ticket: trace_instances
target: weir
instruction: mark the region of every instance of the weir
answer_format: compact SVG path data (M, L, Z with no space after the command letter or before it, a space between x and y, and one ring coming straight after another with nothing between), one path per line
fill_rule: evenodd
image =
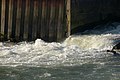
M42 39L46 41L60 41L64 39L74 33L86 30L87 29L92 29L93 27L89 25L92 25L106 22L107 21L112 21L116 20L119 21L120 19L120 0L0 0L0 40L3 41L8 41L6 40L15 41L32 41L37 39L38 38Z
M38 38L40 38L46 41L56 41L60 40L64 38L65 31L66 26L66 22L65 17L66 17L65 13L66 7L66 0L0 0L0 23L1 21L0 28L0 37L1 41L11 40L12 41L30 41L35 40Z

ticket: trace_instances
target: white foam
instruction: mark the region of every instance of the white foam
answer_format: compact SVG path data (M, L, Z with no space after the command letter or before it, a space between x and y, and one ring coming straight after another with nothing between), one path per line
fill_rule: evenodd
M74 36L74 35L70 37L67 39L66 40L64 43L67 45L76 45L80 47L82 49L88 50L89 49L110 49L111 48L113 43L113 39L111 38L115 37L114 36L110 34L105 34L107 35L88 35L90 36L86 35ZM110 37L111 39L109 39Z
M120 36L117 32L118 32L115 28L116 34L110 33L109 32L102 34L98 35L73 35L68 38L62 43L57 43L55 42L49 43L42 41L44 40L38 39L34 42L36 43L31 43L23 42L9 46L4 45L1 41L0 46L0 62L1 66L18 66L22 65L27 66L52 66L63 65L68 66L75 65L79 65L87 63L91 62L90 61L89 59L96 58L96 59L100 57L100 58L105 56L106 54L105 52L101 52L102 50L111 49L114 43L114 41L118 40ZM118 29L119 31L119 27L117 27Z

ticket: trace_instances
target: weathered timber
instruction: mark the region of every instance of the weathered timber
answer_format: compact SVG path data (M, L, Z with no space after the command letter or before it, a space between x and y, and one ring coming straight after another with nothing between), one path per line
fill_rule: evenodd
M64 21L65 17L63 17L65 12L65 0L0 0L0 33L1 35L0 40L3 41L9 40L14 41L29 41L36 40L34 39L40 38L46 41L59 41L61 38L62 40L64 36L61 36L66 32L63 32L63 30L66 25L65 26Z

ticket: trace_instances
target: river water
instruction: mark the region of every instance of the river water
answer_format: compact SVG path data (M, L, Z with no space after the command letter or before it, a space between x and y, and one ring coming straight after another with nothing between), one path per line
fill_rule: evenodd
M106 52L106 50L111 49L116 44L120 41L120 23L115 22L109 24L96 26L94 29L86 31L82 33L72 35L64 41L59 43L53 42L49 43L42 41L44 40L38 39L33 42L22 42L15 44L16 43L5 42L1 42L0 45L0 80L120 80L120 56L115 56L111 53Z

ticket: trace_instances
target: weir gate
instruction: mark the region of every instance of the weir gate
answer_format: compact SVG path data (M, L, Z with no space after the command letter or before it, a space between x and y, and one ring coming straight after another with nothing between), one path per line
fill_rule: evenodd
M60 41L64 39L70 35L73 32L77 31L78 29L80 30L84 30L90 27L85 27L84 25L92 24L93 23L97 23L101 22L105 20L109 20L120 19L120 0L0 0L0 41L8 41L6 40L15 41L32 41L38 38L42 39L46 41Z

